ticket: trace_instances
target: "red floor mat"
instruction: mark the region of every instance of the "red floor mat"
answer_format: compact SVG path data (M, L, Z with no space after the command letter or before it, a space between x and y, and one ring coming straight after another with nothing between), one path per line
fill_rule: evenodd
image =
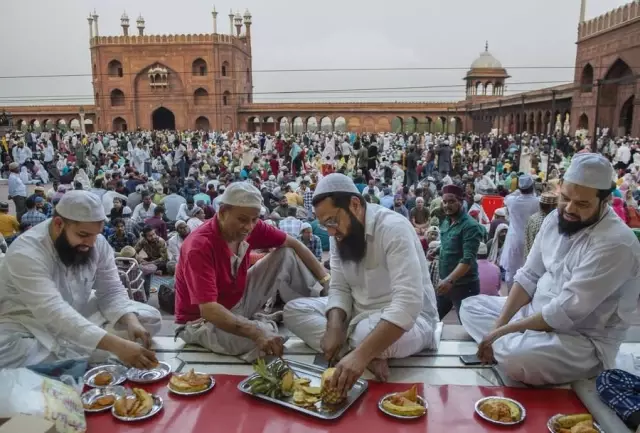
M408 389L408 384L383 384L372 382L364 396L337 421L321 421L271 404L240 393L235 387L244 377L224 375L216 375L216 386L211 392L202 396L190 398L167 394L166 380L154 385L141 387L160 395L164 401L164 409L151 419L137 423L124 423L113 418L109 412L101 414L87 414L88 433L140 433L173 432L189 433L212 432L237 433L345 433L360 432L411 433L415 432L442 433L458 432L469 433L516 431L526 433L540 433L546 431L546 421L552 415L559 412L570 413L585 412L584 408L573 392L569 390L537 390L506 388L490 388L467 386L452 386L428 387L425 392L429 407L427 416L419 420L408 422L399 421L386 416L377 409L377 401L383 394ZM527 410L527 419L519 427L506 429L491 425L474 415L473 407L476 400L488 395L503 395L519 400Z

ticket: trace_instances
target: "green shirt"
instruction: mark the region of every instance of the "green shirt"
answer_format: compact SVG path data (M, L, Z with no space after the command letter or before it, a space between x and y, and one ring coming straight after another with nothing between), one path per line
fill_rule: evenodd
M471 217L466 212L462 212L460 218L453 224L450 217L446 217L440 226L441 238L441 243L439 259L439 274L442 279L446 278L456 267L459 263L471 265L469 270L465 275L455 282L455 286L467 284L478 280L477 253L482 236L481 226Z

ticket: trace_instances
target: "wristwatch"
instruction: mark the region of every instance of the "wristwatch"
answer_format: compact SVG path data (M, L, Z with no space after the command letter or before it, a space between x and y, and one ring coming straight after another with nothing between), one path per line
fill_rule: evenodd
M324 277L322 277L319 281L323 286L331 280L331 275L327 273Z

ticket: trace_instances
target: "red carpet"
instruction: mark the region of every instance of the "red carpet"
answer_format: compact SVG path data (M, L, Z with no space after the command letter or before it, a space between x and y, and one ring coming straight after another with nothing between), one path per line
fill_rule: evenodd
M467 386L452 386L428 387L425 392L429 407L427 416L415 421L407 422L389 418L377 409L377 401L383 394L407 389L411 385L403 384L382 384L369 381L369 390L338 421L321 421L262 401L240 393L235 387L244 377L223 375L216 375L216 387L208 394L191 398L167 395L167 380L143 388L158 394L164 399L164 409L157 415L148 420L137 423L126 423L116 420L109 412L102 414L87 414L88 433L116 433L125 432L140 433L173 432L189 433L212 432L237 433L319 433L330 432L347 433L358 432L411 433L415 432L444 433L456 432L467 433L516 431L524 433L540 433L546 431L546 421L552 415L559 412L570 413L584 412L585 408L571 390L538 390L507 388L490 388ZM476 416L473 407L478 398L492 395L508 396L521 402L527 410L527 418L520 426L506 429L491 425Z

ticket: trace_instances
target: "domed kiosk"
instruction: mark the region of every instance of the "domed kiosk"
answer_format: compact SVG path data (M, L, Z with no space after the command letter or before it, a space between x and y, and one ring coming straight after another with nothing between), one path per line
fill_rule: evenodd
M500 62L488 51L488 41L485 46L485 51L480 54L472 63L464 79L467 83L466 90L466 100L490 99L504 95L504 83L506 79L510 77Z

